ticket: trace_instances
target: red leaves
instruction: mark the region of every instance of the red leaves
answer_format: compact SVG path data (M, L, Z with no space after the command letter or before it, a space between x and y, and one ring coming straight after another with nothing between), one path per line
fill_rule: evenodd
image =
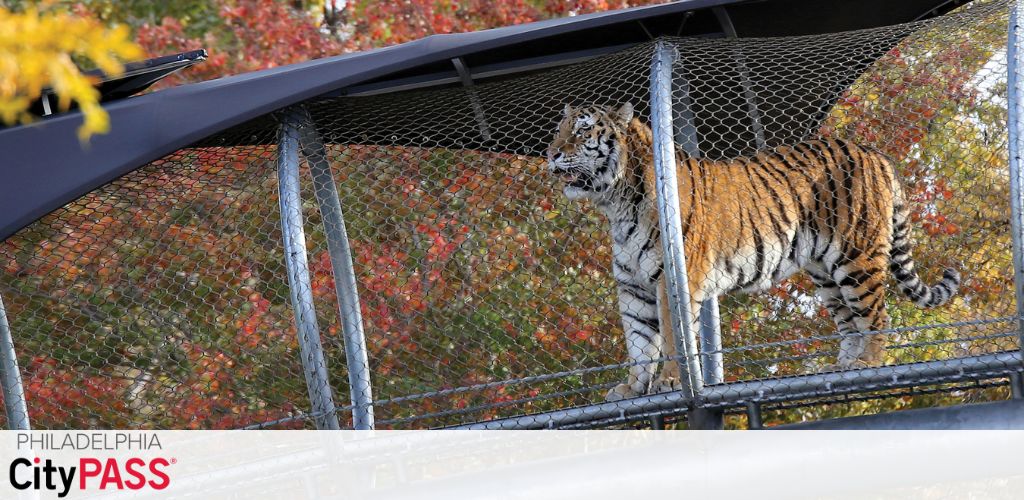
M237 72L228 66L228 52L219 50L219 41L211 34L202 39L188 37L184 32L184 26L176 19L167 16L157 25L143 24L136 32L136 42L140 44L150 57L157 57L184 51L208 48L209 58L204 62L186 71L173 74L158 83L158 87L166 87L189 81L201 81L216 78Z
M441 262L449 260L458 247L465 241L470 230L468 226L458 223L453 219L448 219L431 226L422 223L417 225L417 231L427 236L431 244L427 250L426 263ZM433 275L432 281L437 281L440 277L439 270L427 274L429 279ZM449 235L441 233L447 227Z
M162 82L163 87L186 81L202 81L223 76L279 66L341 53L341 44L324 33L307 13L293 10L287 2L252 0L213 0L219 4L223 28L209 32L201 39L187 37L180 21L169 17L154 25L145 24L137 30L137 41L151 57L206 47L211 59L184 72L173 75Z
M571 339L576 342L584 342L590 339L594 334L593 330L589 328L583 328L575 331L570 334Z
M546 348L552 348L558 340L558 337L543 326L536 329L533 335L536 341Z
M91 375L76 371L64 369L56 359L43 355L39 355L34 357L24 369L25 375L24 382L30 417L34 421L61 422L61 426L71 428L90 428L90 416L101 415L113 422L123 422L121 414L127 409L124 396L127 385L123 380L97 374ZM90 408L87 412L80 411L82 407Z
M205 22L214 27L201 38L189 38L181 21L167 16L156 24L143 24L137 31L137 41L151 57L201 48L209 49L211 59L184 72L170 76L158 85L162 87L184 82L203 81L223 76L279 66L332 55L407 42L435 34L466 32L524 23L550 18L660 2L656 0L614 1L590 0L533 2L525 0L505 0L498 2L479 0L463 0L440 2L433 0L407 0L391 2L346 2L338 16L332 16L331 21L348 20L346 25L320 26L307 11L294 10L289 2L258 0L213 0L219 7L220 19Z
M954 104L968 98L971 93L966 87L975 73L966 62L973 58L960 47L947 47L931 58L936 64L926 64L904 55L899 47L890 50L874 67L882 69L869 75L859 87L845 93L836 103L845 121L853 125L853 133L849 138L880 148L891 156L898 159L906 158L912 147L923 139L929 123L938 113L938 102ZM828 120L823 126L822 135L833 136L835 125L834 120Z
M954 235L960 232L960 228L955 223L948 221L945 215L928 213L922 215L920 225L929 236L935 236L941 234L949 236Z
M362 312L366 322L373 330L385 336L379 341L371 344L371 348L399 348L405 351L417 350L416 333L423 327L416 324L416 318L427 309L429 304L441 300L446 293L447 281L442 271L469 234L469 227L452 219L446 219L436 222L427 219L414 225L415 231L425 244L422 257L417 259L391 245L375 248L357 241L352 243L356 253L356 263L367 271L360 274L360 282L371 295L364 297Z
M246 318L241 321L235 338L237 345L249 350L255 349L259 346L268 342L280 342L285 332L275 327L279 319L274 316L270 315L271 302L257 292L253 292L247 299L250 304Z

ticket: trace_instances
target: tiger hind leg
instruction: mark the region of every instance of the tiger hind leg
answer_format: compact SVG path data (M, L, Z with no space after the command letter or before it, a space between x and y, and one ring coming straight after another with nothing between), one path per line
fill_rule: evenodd
M849 307L846 296L837 282L824 274L822 270L808 269L813 282L817 288L817 295L835 323L841 339L839 352L836 364L824 366L824 371L842 370L876 365L881 362L884 351L884 340L880 334L865 335L859 332L875 329L870 327L870 322L865 322L863 317L855 313L856 309ZM887 322L887 317L883 308L881 320Z
M859 259L838 268L832 273L833 281L837 286L842 301L851 316L847 323L852 321L854 333L846 333L841 340L838 360L841 367L848 368L868 367L880 365L884 360L886 338L884 334L873 333L889 328L890 322L885 306L885 265L865 259Z
M831 371L850 368L850 355L858 350L853 340L857 330L853 318L853 313L845 304L838 286L831 278L824 277L811 273L812 280L818 288L816 293L836 325L838 333L842 338L841 343L847 344L841 347L839 356L836 364L825 365L824 371Z

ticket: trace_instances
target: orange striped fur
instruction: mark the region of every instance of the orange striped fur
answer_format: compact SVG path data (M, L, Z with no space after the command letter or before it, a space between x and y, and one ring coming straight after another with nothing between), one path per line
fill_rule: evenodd
M879 152L847 141L824 138L776 148L750 157L719 161L693 158L676 149L678 185L692 317L697 320L700 301L733 291L753 292L766 289L801 269L810 274L842 337L838 362L840 368L874 365L883 362L884 336L864 333L889 328L889 318L885 308L886 278L894 275L902 293L922 307L940 306L956 293L960 275L948 269L940 283L927 287L917 275L912 258L908 208L891 160ZM630 370L630 379L608 393L609 401L672 388L678 383L678 366L665 362L660 377L653 378L657 358L675 356L667 315L653 163L651 129L634 117L631 104L619 107L601 106L567 109L548 151L549 170L564 179L566 196L590 200L609 218L613 240L613 273L619 285L619 302L630 360L638 364Z

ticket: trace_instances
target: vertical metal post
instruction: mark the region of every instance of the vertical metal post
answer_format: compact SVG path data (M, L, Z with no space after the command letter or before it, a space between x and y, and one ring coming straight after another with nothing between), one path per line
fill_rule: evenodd
M329 381L316 317L305 243L299 177L299 147L297 123L286 115L279 131L278 154L278 177L283 245L288 273L289 287L296 325L302 364L315 422L318 429L340 429Z
M374 416L371 377L357 287L356 277L343 213L339 195L324 143L305 108L289 111L295 114L299 124L300 145L311 171L315 195L322 217L327 240L344 339L344 344L353 410L353 427L358 430L368 430L374 428Z
M16 356L12 333L7 318L4 304L0 296L0 386L4 398L6 415L9 430L30 430L30 425L25 394Z
M721 324L718 297L713 297L703 301L700 313L700 342L703 374L705 384L718 384L724 382L724 362L722 350Z
M746 412L748 420L748 429L752 430L763 429L763 423L761 409L759 404L755 402L748 402L746 405Z
M705 384L716 384L724 381L723 356L720 351L722 346L718 297L710 297L701 302L699 329L701 360ZM688 156L696 158L703 157L699 141L689 88L689 83L683 75L677 75L673 82L678 88L679 99L674 107L674 115L673 122L676 141Z
M1021 0L1014 3L1009 22L1007 60L1008 58L1008 136L1011 218L1012 247L1014 271L1014 285L1018 318L1019 348L1024 352L1024 169L1021 164L1024 151L1024 89L1024 83L1021 79L1020 46L1024 38L1021 27L1024 22L1024 11Z
M1010 372L1009 378L1009 382L1011 393L1011 399L1024 399L1024 372L1020 371Z
M674 78L673 84L678 87L679 100L678 105L673 107L673 123L676 141L687 155L696 158L704 157L700 146L695 115L693 111L689 82L683 75L679 75Z
M703 389L703 375L697 349L696 333L693 329L692 314L684 250L684 241L680 216L676 157L673 135L672 88L672 69L676 56L674 48L664 42L658 42L651 65L650 90L657 198L664 256L664 272L666 279L677 358L689 396L697 400Z
M665 420L664 415L658 414L650 417L650 423L652 430L665 430Z

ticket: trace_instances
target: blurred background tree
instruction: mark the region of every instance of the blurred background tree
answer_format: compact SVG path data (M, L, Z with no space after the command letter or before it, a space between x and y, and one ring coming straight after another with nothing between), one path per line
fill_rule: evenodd
M117 75L123 71L122 60L141 58L143 50L130 40L130 31L122 25L105 26L90 16L82 16L68 10L44 5L42 11L32 6L14 11L0 6L0 119L4 124L29 123L33 118L28 109L44 92L53 91L56 95L58 108L65 111L74 103L83 111L84 123L78 130L79 139L85 141L93 134L106 132L109 128L108 116L99 104L99 92L92 86L95 78L81 73L79 65L83 64L98 68L108 75Z
M149 58L199 48L209 49L210 59L205 63L161 82L157 88L188 82L199 81L348 52L402 43L434 34L473 31L564 16L664 2L666 0L504 0L495 2L483 0L407 0L397 1L351 0L6 0L7 7L15 11L42 5L71 9L107 24L129 26Z

